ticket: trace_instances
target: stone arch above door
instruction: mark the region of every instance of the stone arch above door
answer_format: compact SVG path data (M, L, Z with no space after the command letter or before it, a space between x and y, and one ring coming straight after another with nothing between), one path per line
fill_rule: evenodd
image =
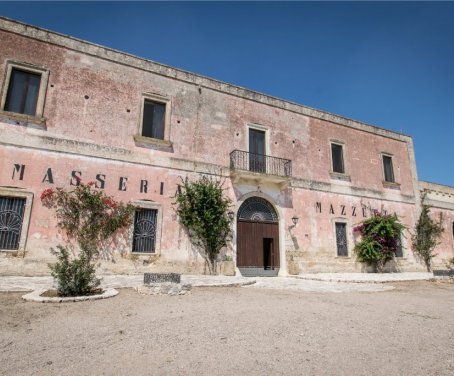
M278 222L278 216L272 204L263 198L254 196L247 199L243 202L238 211L237 218L241 220L247 220L265 222Z

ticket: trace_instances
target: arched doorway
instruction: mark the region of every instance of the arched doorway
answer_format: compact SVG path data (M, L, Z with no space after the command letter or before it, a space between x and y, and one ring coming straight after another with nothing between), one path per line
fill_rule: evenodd
M260 197L252 197L245 200L238 210L237 219L237 266L243 276L277 276L280 264L279 255L279 232L278 217L276 212L272 205L266 200Z

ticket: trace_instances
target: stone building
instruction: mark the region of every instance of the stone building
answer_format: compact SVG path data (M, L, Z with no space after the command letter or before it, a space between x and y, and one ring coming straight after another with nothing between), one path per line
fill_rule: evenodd
M440 266L453 256L454 188L418 182L412 137L283 100L22 23L3 18L0 22L0 162L0 274L40 275L48 273L47 263L52 260L48 249L62 241L54 217L40 202L40 193L48 187L69 187L81 181L96 181L96 187L122 201L131 200L138 206L129 242L111 254L111 259L102 262L101 273L126 273L148 270L199 272L203 270L203 261L192 248L172 209L173 198L181 178L205 174L224 178L227 192L234 204L233 240L226 252L243 274L284 275L288 273L328 271L362 271L365 267L356 261L353 251L355 240L353 227L376 210L397 214L409 229L413 228L419 214L421 191L428 191L426 198L444 217L445 230L436 263ZM413 256L409 246L410 237L407 232L393 268L407 271L424 269Z

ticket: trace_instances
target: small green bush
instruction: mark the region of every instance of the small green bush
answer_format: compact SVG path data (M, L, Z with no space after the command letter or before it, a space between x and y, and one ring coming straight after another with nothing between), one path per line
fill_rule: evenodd
M70 252L64 247L59 245L56 250L51 248L51 253L57 257L57 262L49 265L52 275L57 282L57 291L59 296L81 296L88 295L94 291L99 286L100 281L95 274L95 266L89 262L83 252L78 258L70 259Z

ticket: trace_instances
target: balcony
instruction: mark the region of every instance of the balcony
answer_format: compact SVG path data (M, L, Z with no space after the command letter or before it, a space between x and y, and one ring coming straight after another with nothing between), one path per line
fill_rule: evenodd
M292 161L286 159L268 156L269 155L256 154L245 151L235 150L230 153L230 162L231 174L234 181L245 180L251 181L255 184L271 183L275 183L281 186L282 188L287 186L292 174Z

